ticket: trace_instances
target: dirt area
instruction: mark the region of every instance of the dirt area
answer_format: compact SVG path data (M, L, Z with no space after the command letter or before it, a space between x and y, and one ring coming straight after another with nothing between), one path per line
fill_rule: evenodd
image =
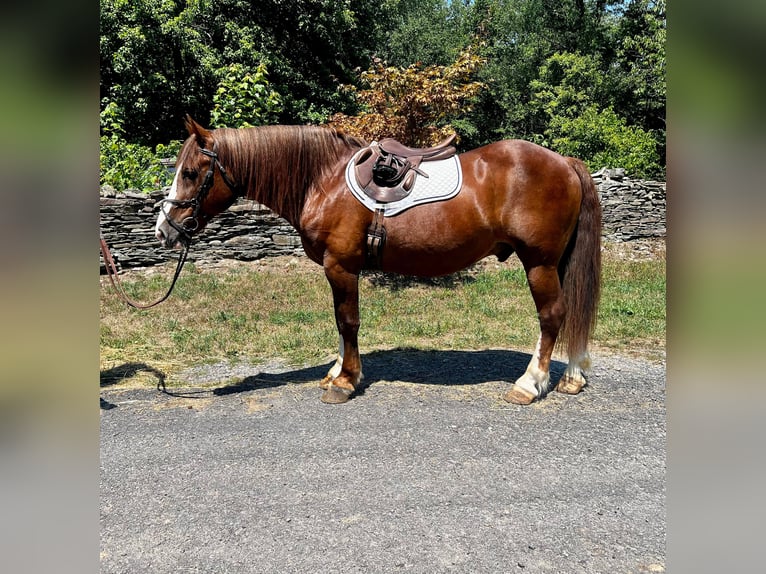
M603 242L602 250L605 255L620 259L625 259L637 261L652 260L661 260L666 258L666 241L663 237L656 239L644 239L627 242Z

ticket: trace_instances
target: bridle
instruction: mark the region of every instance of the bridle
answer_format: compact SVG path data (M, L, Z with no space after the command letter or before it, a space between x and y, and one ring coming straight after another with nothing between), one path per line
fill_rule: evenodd
M200 227L200 211L203 203L213 185L215 168L219 169L222 178L232 193L235 199L242 195L242 188L232 180L218 158L217 151L217 142L215 142L211 151L205 148L198 148L201 153L211 158L210 166L193 199L181 200L166 198L161 201L161 209L164 209L165 202L182 209L193 208L192 215L183 219L180 224L176 222L166 215L166 222L180 234L183 244L188 245L193 235Z
M214 183L214 171L217 166L224 181L235 199L243 194L243 189L232 180L219 160L216 151L218 143L214 143L213 150L198 148L201 153L211 158L210 166L203 181L198 189L195 197L189 200L180 200L166 198L160 201L160 209L164 211L164 203L168 203L181 208L193 208L194 210L191 216L187 217L179 224L174 221L165 213L165 219L181 236L183 246L171 284L165 295L152 303L144 304L136 302L129 297L120 282L116 265L107 244L104 239L100 236L100 245L108 277L114 288L127 304L138 309L146 309L157 305L167 299L171 293L180 274L187 257L192 237L196 231L200 229L200 210L203 203Z

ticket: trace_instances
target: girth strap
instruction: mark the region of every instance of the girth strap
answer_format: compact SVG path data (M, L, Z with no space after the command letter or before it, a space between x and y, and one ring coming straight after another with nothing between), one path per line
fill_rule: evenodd
M386 230L384 226L384 209L379 208L374 211L373 221L367 230L365 268L370 269L382 269L382 264L383 252L386 240Z

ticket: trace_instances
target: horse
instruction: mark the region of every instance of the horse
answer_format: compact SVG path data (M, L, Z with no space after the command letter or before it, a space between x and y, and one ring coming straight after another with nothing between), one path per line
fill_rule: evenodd
M587 384L585 373L591 366L587 346L595 323L600 292L601 260L601 210L598 194L586 165L579 159L564 156L525 140L502 140L456 155L463 173L459 194L445 201L419 205L385 220L386 240L379 267L383 272L431 278L455 273L490 255L502 262L515 253L523 265L538 317L540 334L526 370L502 397L512 404L527 405L550 392L550 359L557 343L565 348L569 363L554 390L575 395ZM363 375L358 343L359 318L359 274L367 267L366 242L374 214L351 194L343 174L348 162L367 142L327 126L270 126L206 129L187 115L184 121L189 134L178 155L174 180L158 216L154 234L165 248L184 248L212 219L242 197L257 201L287 220L298 231L306 256L322 267L331 288L339 340L337 359L320 383L322 403L345 404L359 390Z

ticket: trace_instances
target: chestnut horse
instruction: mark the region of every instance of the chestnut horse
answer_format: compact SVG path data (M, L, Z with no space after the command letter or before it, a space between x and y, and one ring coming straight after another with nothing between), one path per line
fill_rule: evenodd
M523 264L539 318L540 336L527 369L503 397L511 403L528 404L549 392L551 356L558 337L565 346L569 363L555 390L576 395L586 383L583 371L590 366L587 345L595 321L600 289L600 253L601 211L596 188L584 163L524 141L506 139L458 155L463 175L461 191L452 199L413 207L385 220L387 237L380 267L385 272L430 277L454 273L491 254L503 261L515 252ZM269 126L241 129L205 129L187 116L186 123L189 135L178 156L175 179L156 223L156 237L168 248L185 246L215 216L242 196L266 205L296 227L308 258L321 265L332 289L339 340L339 357L320 384L323 403L348 402L361 382L362 374L357 335L360 324L358 280L365 263L367 230L374 215L348 191L344 173L348 161L367 143L329 128L314 126Z

